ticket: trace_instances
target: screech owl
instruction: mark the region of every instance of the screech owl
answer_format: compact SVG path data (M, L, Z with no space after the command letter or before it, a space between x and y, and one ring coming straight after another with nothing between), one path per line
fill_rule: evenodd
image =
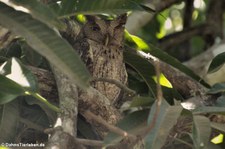
M80 32L77 37L74 47L79 52L82 59L86 65L88 69L94 78L107 78L116 80L122 83L122 84L126 84L127 80L127 74L123 60L123 43L124 31L127 15L124 14L120 16L113 20L105 20L98 18L94 16L87 16L87 23L82 27ZM111 103L115 104L121 96L121 89L115 85L110 83L104 82L93 82L92 86L107 97L111 102Z

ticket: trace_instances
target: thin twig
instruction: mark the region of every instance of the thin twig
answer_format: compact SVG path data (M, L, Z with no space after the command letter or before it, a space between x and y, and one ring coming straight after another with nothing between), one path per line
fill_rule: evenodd
M115 85L132 96L136 95L136 92L133 90L129 88L125 85L118 81L114 79L104 78L93 78L92 81L98 81L107 82Z
M153 118L150 124L147 129L141 136L144 138L148 135L155 125L156 123L157 118L159 114L160 109L160 105L159 107L157 103L156 107L155 114L154 112Z
M160 63L158 59L154 61L155 70L156 72L157 84L156 88L157 86L157 105L160 106L162 101L163 97L162 89L160 83L160 72L161 74L160 69Z
M98 116L97 116L88 110L84 112L83 115L86 119L90 121L94 121L102 125L108 129L108 130L117 134L121 136L125 137L134 138L132 139L136 138L136 136L129 134L125 131L115 126L111 125L105 121L105 120Z
M84 139L76 138L75 140L79 143L80 143L84 145L91 146L95 146L102 147L103 145L103 141L94 140Z
M44 130L44 128L42 126L38 125L37 124L30 121L21 117L20 116L19 121L25 124L25 126L26 124L28 128L32 128L39 131L43 132Z
M169 136L174 138L175 141L176 139L176 141L186 145L192 148L193 148L193 145L187 142L182 140L182 139L177 138L170 135Z
M160 108L162 102L163 96L162 89L160 83L160 64L158 59L156 58L154 58L154 64L156 73L157 83L157 93L156 106L156 110L154 112L153 118L149 126L145 132L142 136L142 137L146 137L154 127L156 123L157 118L159 114Z

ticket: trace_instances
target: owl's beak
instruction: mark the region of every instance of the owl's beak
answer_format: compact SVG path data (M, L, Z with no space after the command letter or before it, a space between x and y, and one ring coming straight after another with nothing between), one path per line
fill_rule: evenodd
M105 42L104 45L107 46L109 42L110 36L109 34L106 34L105 38Z

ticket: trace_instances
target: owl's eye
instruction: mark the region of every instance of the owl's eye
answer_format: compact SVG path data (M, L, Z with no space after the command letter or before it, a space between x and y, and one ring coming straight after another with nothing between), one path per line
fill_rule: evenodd
M92 30L95 31L100 31L100 27L98 26L92 26Z

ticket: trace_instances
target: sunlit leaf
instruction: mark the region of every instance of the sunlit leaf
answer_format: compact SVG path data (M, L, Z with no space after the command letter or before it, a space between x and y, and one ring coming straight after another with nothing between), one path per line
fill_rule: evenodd
M24 66L20 63L18 59L14 58L10 59L8 61L1 65L0 70L0 104L4 104L16 98L17 96L24 95L26 91L37 91L38 89L36 79L30 71Z
M148 49L147 46L143 49L138 49L141 50L146 53L149 53L154 56L168 64L181 71L194 79L199 82L203 85L208 88L209 87L211 86L209 85L197 75L190 69L184 65L180 62L178 60L159 49L152 45L148 44L143 40L141 40L141 44L143 45L148 45ZM137 46L138 47L137 43L135 42L134 42ZM139 41L140 43L140 40Z
M148 120L148 125L152 125L153 127L148 133L147 137L146 138L146 148L151 149L161 149L164 144L171 129L176 123L181 113L183 108L180 106L171 106L164 100L163 100L161 105L160 106L158 111L157 108L158 108L156 103L152 106L150 114Z
M1 73L3 75L4 75L8 78L12 80L18 84L22 87L27 90L33 91L34 92L38 90L37 83L35 76L31 73L31 71L26 68L17 58L13 58L9 60L0 67Z
M156 34L157 38L160 39L164 37L165 37L165 36L167 33L167 31L165 27L169 27L165 25L165 22L169 20L170 20L170 11L169 9L165 9L165 10L160 12L160 14L156 15L156 19L159 24L158 23L159 28ZM165 17L162 17L163 16ZM166 18L168 19L165 19Z
M0 146L0 149L9 149L11 148Z
M85 16L82 14L78 14L76 17L79 22L84 23L87 21Z
M150 46L150 48L149 52L154 56L158 58L168 64L169 64L175 68L176 68L189 76L200 83L206 87L208 87L210 86L190 69L184 65L176 59L173 57L169 55L161 50L154 47L155 46Z
M194 145L196 149L203 149L207 147L209 141L211 130L210 123L209 119L203 116L195 115L193 117L194 124L193 127L193 137L192 135L193 139Z
M219 144L223 142L224 138L224 135L222 134L220 134L218 135L212 139L211 138L211 142L215 144Z
M90 76L84 64L75 50L71 46L68 42L61 38L54 30L50 28L46 25L37 20L35 20L29 15L22 12L16 11L4 4L0 2L0 24L5 27L9 29L15 33L20 35L24 37L29 45L40 54L45 57L50 61L50 63L59 68L63 72L67 74L71 80L82 88L86 88L88 86L88 82L90 78Z
M20 94L24 92L24 90L19 84L5 76L4 77L1 73L0 75L0 81L1 79L0 84L0 90L6 93L16 94Z
M149 48L148 44L143 41L142 39L137 36L130 34L126 29L125 32L125 36L126 40L128 40L130 42L134 42L136 45L137 49L142 50L148 50Z
M208 73L212 73L217 71L224 65L225 61L225 52L218 54L212 61L208 69Z
M12 100L16 97L22 95L31 95L43 102L44 104L53 110L59 113L59 109L55 106L50 103L38 93L37 94L38 90L36 79L30 71L24 65L20 63L18 59L14 58L13 58L4 63L0 68L0 94L2 97L2 99L0 95L0 105L8 102Z
M159 77L160 81L160 85L170 88L172 88L172 85L166 78L163 74L160 74L160 79ZM153 78L157 84L157 80L156 76L153 76Z

